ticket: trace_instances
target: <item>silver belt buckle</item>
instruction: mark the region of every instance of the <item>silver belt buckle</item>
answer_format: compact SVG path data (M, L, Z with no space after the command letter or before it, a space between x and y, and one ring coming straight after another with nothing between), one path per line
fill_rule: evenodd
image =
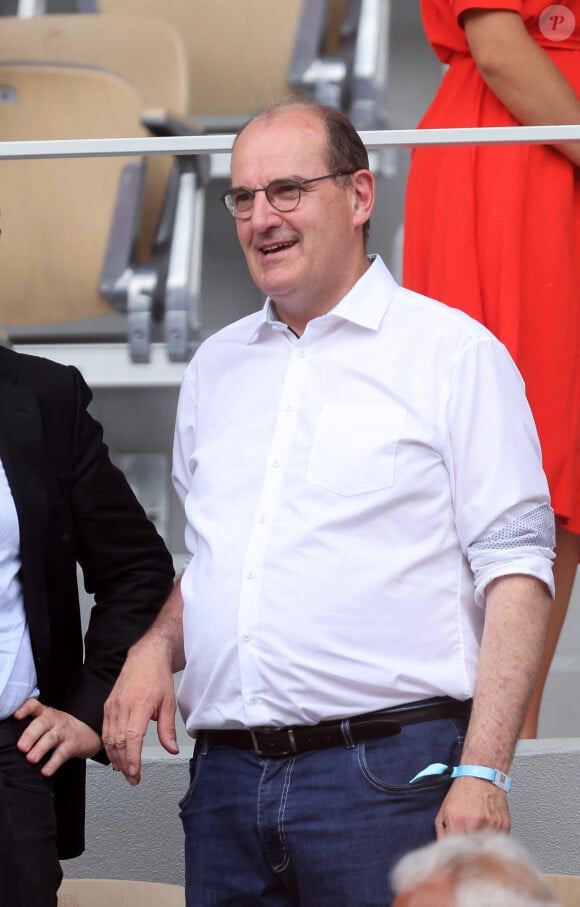
M255 754L262 756L286 756L294 754L298 752L294 737L292 728L249 728L249 732ZM265 752L261 749L257 738L257 734L266 735L271 735L282 732L287 733L289 748L282 751L274 752Z

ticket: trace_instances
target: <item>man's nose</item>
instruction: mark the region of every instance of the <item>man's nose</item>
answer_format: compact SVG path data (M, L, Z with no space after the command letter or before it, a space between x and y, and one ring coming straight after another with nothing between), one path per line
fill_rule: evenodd
M261 191L255 194L252 212L252 223L255 229L262 230L274 225L279 225L282 218L281 213L274 208L268 199L265 192Z

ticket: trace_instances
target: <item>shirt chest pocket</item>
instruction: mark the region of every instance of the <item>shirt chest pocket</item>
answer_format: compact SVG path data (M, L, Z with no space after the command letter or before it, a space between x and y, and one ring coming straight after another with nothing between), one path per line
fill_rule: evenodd
M328 404L322 407L314 434L312 447L306 474L307 480L341 495L348 496L392 487L394 480L394 463L396 450L402 431L407 408L391 402L383 402L379 404L362 403Z

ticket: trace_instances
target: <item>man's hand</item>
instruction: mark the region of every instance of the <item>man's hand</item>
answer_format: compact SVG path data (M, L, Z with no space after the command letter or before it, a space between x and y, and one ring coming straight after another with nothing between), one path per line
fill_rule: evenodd
M129 651L124 667L104 707L103 740L107 754L115 770L121 771L130 784L137 785L141 777L141 756L144 737L150 720L157 720L159 739L163 747L172 754L180 752L176 741L175 720L176 705L172 669L165 649L156 644L156 640L145 637Z
M462 764L490 766L508 773L519 732L535 680L543 649L546 625L551 602L550 593L543 583L531 576L509 575L494 580L486 589L486 614L472 710L461 758ZM437 836L472 832L486 829L510 832L510 819L506 793L489 781L472 777L459 777L454 780L435 821Z
M435 821L435 827L438 839L447 835L468 833L485 830L509 832L511 825L506 793L490 782L482 779L465 777L455 779L443 803Z
M17 746L30 763L37 764L52 750L52 754L40 771L44 776L49 777L67 760L74 757L88 758L96 754L102 747L101 740L96 732L88 725L68 713L43 705L39 700L30 698L26 700L14 714L15 718L19 720L29 717L33 719L23 732L18 741Z

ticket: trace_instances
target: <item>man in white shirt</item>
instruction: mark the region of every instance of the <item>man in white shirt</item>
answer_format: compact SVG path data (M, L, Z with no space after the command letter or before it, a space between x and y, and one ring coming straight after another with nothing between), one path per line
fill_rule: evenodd
M367 257L365 245L376 190L365 149L350 122L334 109L290 104L257 117L237 137L232 156L232 188L224 195L252 276L268 298L262 310L222 330L202 344L186 372L178 406L174 451L174 484L185 506L190 563L151 631L133 649L105 709L104 738L112 763L138 784L142 738L152 717L165 748L176 753L171 670L185 669L177 697L188 730L196 739L190 788L180 807L186 835L187 904L358 907L391 904L388 872L403 853L438 836L484 828L508 829L507 775L539 661L552 592L553 521L538 443L520 376L503 346L466 315L398 287L379 257Z

